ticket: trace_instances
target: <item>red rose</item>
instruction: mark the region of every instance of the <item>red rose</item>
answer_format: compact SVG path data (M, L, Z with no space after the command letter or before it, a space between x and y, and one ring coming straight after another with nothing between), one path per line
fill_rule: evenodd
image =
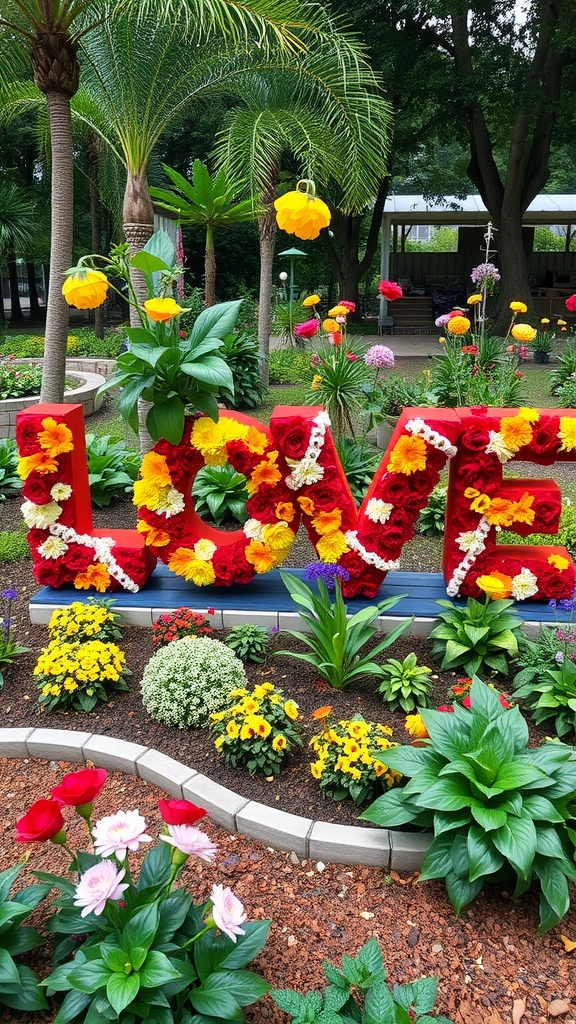
M55 800L47 799L40 799L33 804L25 815L16 822L16 842L43 842L52 838L63 829L65 823L59 805Z
M576 293L565 300L565 306L569 312L576 312Z
M22 483L22 496L38 505L42 505L51 501L50 491L54 484L54 480L47 476L41 476L35 473Z
M556 416L541 416L539 421L533 425L533 436L528 449L533 455L541 457L537 460L543 464L551 464L556 460L556 455L559 450L560 441L557 436L559 427L559 418Z
M197 806L189 801L176 799L168 800L162 799L158 801L158 806L163 821L169 825L193 825L207 814L206 810Z
M255 575L254 567L247 562L244 553L244 541L239 544L220 546L215 552L212 561L217 583L221 585L229 586L236 583L249 583Z
M535 571L540 592L534 598L541 601L544 598L554 599L571 598L574 592L575 576L574 571L571 567L561 572L551 567L537 567L533 566L533 570Z
M489 443L489 436L488 429L483 425L473 425L464 431L460 439L460 446L476 452L484 451Z
M16 439L20 456L24 457L38 452L41 450L38 438L38 433L43 430L40 417L27 417L18 422L16 428Z
M39 584L53 587L57 589L66 583L71 581L71 573L61 560L48 562L42 558L42 562L36 562L33 566L33 573L34 577Z
M367 567L359 555L356 552L350 551L343 555L339 561L339 564L346 569L352 579L357 579L361 577ZM346 580L342 585L342 592L345 593ZM348 592L346 596L350 596Z
M360 576L351 579L342 583L342 593L345 598L352 598L358 596L363 596L371 599L377 596L379 590L385 575L382 571L362 563L363 568ZM339 563L343 565L343 560Z
M287 422L275 424L274 433L275 442L284 458L289 458L298 460L303 458L309 445L312 426L311 420L300 417L295 417Z
M68 570L74 574L85 571L89 564L94 561L94 550L78 543L72 542L69 546L62 559Z
M255 518L264 524L274 523L278 522L275 512L275 508L278 502L285 500L283 488L273 488L262 486L257 493L250 497L246 505L247 513L250 518Z
M378 290L383 297L389 301L393 301L403 297L403 291L401 286L394 282L387 280L381 280L378 286Z
M250 451L247 445L238 438L227 443L226 447L230 463L236 471L248 477L255 468L262 460L262 456Z
M315 510L315 514L319 512L329 512L341 506L344 497L341 482L339 478L335 478L333 484L323 481L303 488L302 493L314 502Z
M403 477L387 474L382 480L376 490L374 496L382 500L395 506L403 506L410 494L410 488L407 482Z
M558 526L559 519L561 512L561 503L551 498L536 501L533 506L535 514L535 521L549 526Z
M91 803L99 794L106 781L107 773L104 769L93 768L95 769L82 769L64 776L59 785L51 789L51 797L69 806L79 806Z

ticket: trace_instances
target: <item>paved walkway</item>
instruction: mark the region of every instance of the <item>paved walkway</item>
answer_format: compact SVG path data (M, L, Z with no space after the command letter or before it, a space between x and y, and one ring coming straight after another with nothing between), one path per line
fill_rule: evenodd
M441 355L441 348L438 341L439 331L438 335L387 335L383 336L367 335L356 337L356 341L367 347L376 344L382 344L391 348L396 358L426 358L430 355ZM282 343L280 337L270 337L270 349L281 347Z

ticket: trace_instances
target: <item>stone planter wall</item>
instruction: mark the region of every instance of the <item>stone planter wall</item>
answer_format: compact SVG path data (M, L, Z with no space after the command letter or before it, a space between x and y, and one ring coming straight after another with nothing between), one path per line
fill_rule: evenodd
M102 373L73 369L71 364L79 361L67 361L66 375L78 379L78 387L65 393L65 402L69 404L79 403L83 405L84 417L88 417L98 410L104 400L104 396L97 396L96 393L106 378ZM17 413L39 402L39 396L31 396L24 398L17 398L0 400L0 438L14 438ZM25 364L35 364L38 360L17 360Z

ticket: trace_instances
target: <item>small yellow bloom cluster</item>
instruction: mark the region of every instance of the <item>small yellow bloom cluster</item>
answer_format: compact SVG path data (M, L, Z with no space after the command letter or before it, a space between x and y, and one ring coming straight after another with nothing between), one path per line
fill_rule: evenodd
M396 747L396 743L391 741L392 731L388 726L377 723L368 722L357 716L350 720L341 720L337 724L326 718L321 732L311 738L310 746L318 758L311 765L311 772L326 794L338 800L350 795L357 805L374 798L385 788L389 788L401 780L401 774L387 767L376 755L380 751Z
M52 639L40 654L34 670L39 691L40 705L50 710L60 707L72 706L79 710L90 710L101 699L108 699L107 685L112 684L116 689L125 687L122 676L127 673L124 653L116 644L96 639L84 641Z
M211 730L215 738L215 747L233 767L245 768L252 773L259 772L269 775L278 773L284 756L296 745L301 745L300 729L295 723L299 720L298 705L291 699L286 700L282 691L276 690L273 684L267 682L255 686L251 692L244 688L238 688L230 692L230 706L211 715Z
M55 610L50 618L49 631L51 641L58 640L62 642L92 638L97 638L101 640L114 638L120 636L120 631L116 624L117 616L109 609L110 602L94 600L89 598L87 603L77 601L64 608Z

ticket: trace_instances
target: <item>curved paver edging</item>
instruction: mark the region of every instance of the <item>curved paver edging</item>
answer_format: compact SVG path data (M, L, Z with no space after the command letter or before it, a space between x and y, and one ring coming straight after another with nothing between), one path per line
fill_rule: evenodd
M99 409L104 399L104 395L97 395L98 390L105 382L106 378L101 374L89 371L72 371L67 368L67 376L78 378L79 386L66 392L64 397L67 404L82 403L85 418L89 417ZM39 395L19 398L0 399L0 438L15 437L15 432L17 413L39 402ZM29 362L38 362L38 360L32 360ZM24 360L15 362L28 362Z
M214 782L199 772L152 748L113 737L78 731L29 727L25 728L0 728L0 757L17 758L36 757L82 763L89 760L99 767L126 772L158 786L174 798L188 799L206 808L211 819L231 832L239 832L268 846L297 854L302 859L382 868L386 870L414 871L419 869L430 840L428 835L341 825L308 819L248 799Z

